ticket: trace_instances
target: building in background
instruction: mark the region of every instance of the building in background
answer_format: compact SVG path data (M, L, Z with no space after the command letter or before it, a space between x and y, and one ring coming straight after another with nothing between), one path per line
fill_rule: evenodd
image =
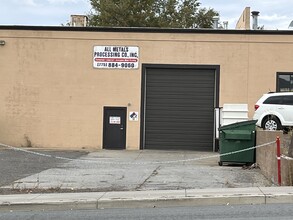
M245 30L250 30L250 15L251 17L250 11L250 7L246 7L240 17L236 25L236 29Z
M88 26L88 17L84 15L71 15L70 26L75 27L84 27Z

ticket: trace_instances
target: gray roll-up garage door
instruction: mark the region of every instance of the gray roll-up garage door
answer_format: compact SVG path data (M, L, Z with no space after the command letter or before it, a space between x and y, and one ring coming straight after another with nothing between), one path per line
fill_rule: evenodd
M215 70L211 69L184 69L177 68L173 69L157 68L147 68L145 78L145 100L144 143L144 149L161 149L166 150L170 149L189 150L204 150L213 151L214 125L215 88Z

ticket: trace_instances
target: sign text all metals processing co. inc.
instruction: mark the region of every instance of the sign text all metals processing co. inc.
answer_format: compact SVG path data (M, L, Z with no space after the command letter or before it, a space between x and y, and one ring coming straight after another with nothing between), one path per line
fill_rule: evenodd
M139 66L139 48L136 46L94 46L93 59L93 66L94 68L115 69L137 69Z

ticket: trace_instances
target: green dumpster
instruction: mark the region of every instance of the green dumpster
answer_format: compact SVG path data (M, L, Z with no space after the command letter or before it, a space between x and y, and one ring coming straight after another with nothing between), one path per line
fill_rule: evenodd
M236 151L240 151L255 146L255 125L258 120L251 120L249 121L240 122L220 127L219 129L220 135L219 148L220 146L220 159L219 164L221 167L224 163L243 164L250 164L255 163L255 149L252 149L238 153L230 154Z

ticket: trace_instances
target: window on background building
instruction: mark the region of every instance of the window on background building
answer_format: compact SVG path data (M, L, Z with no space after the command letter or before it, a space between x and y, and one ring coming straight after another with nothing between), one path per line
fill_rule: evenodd
M276 89L277 87L277 92L293 92L293 72L288 73L284 73L278 72L277 75L277 84Z

